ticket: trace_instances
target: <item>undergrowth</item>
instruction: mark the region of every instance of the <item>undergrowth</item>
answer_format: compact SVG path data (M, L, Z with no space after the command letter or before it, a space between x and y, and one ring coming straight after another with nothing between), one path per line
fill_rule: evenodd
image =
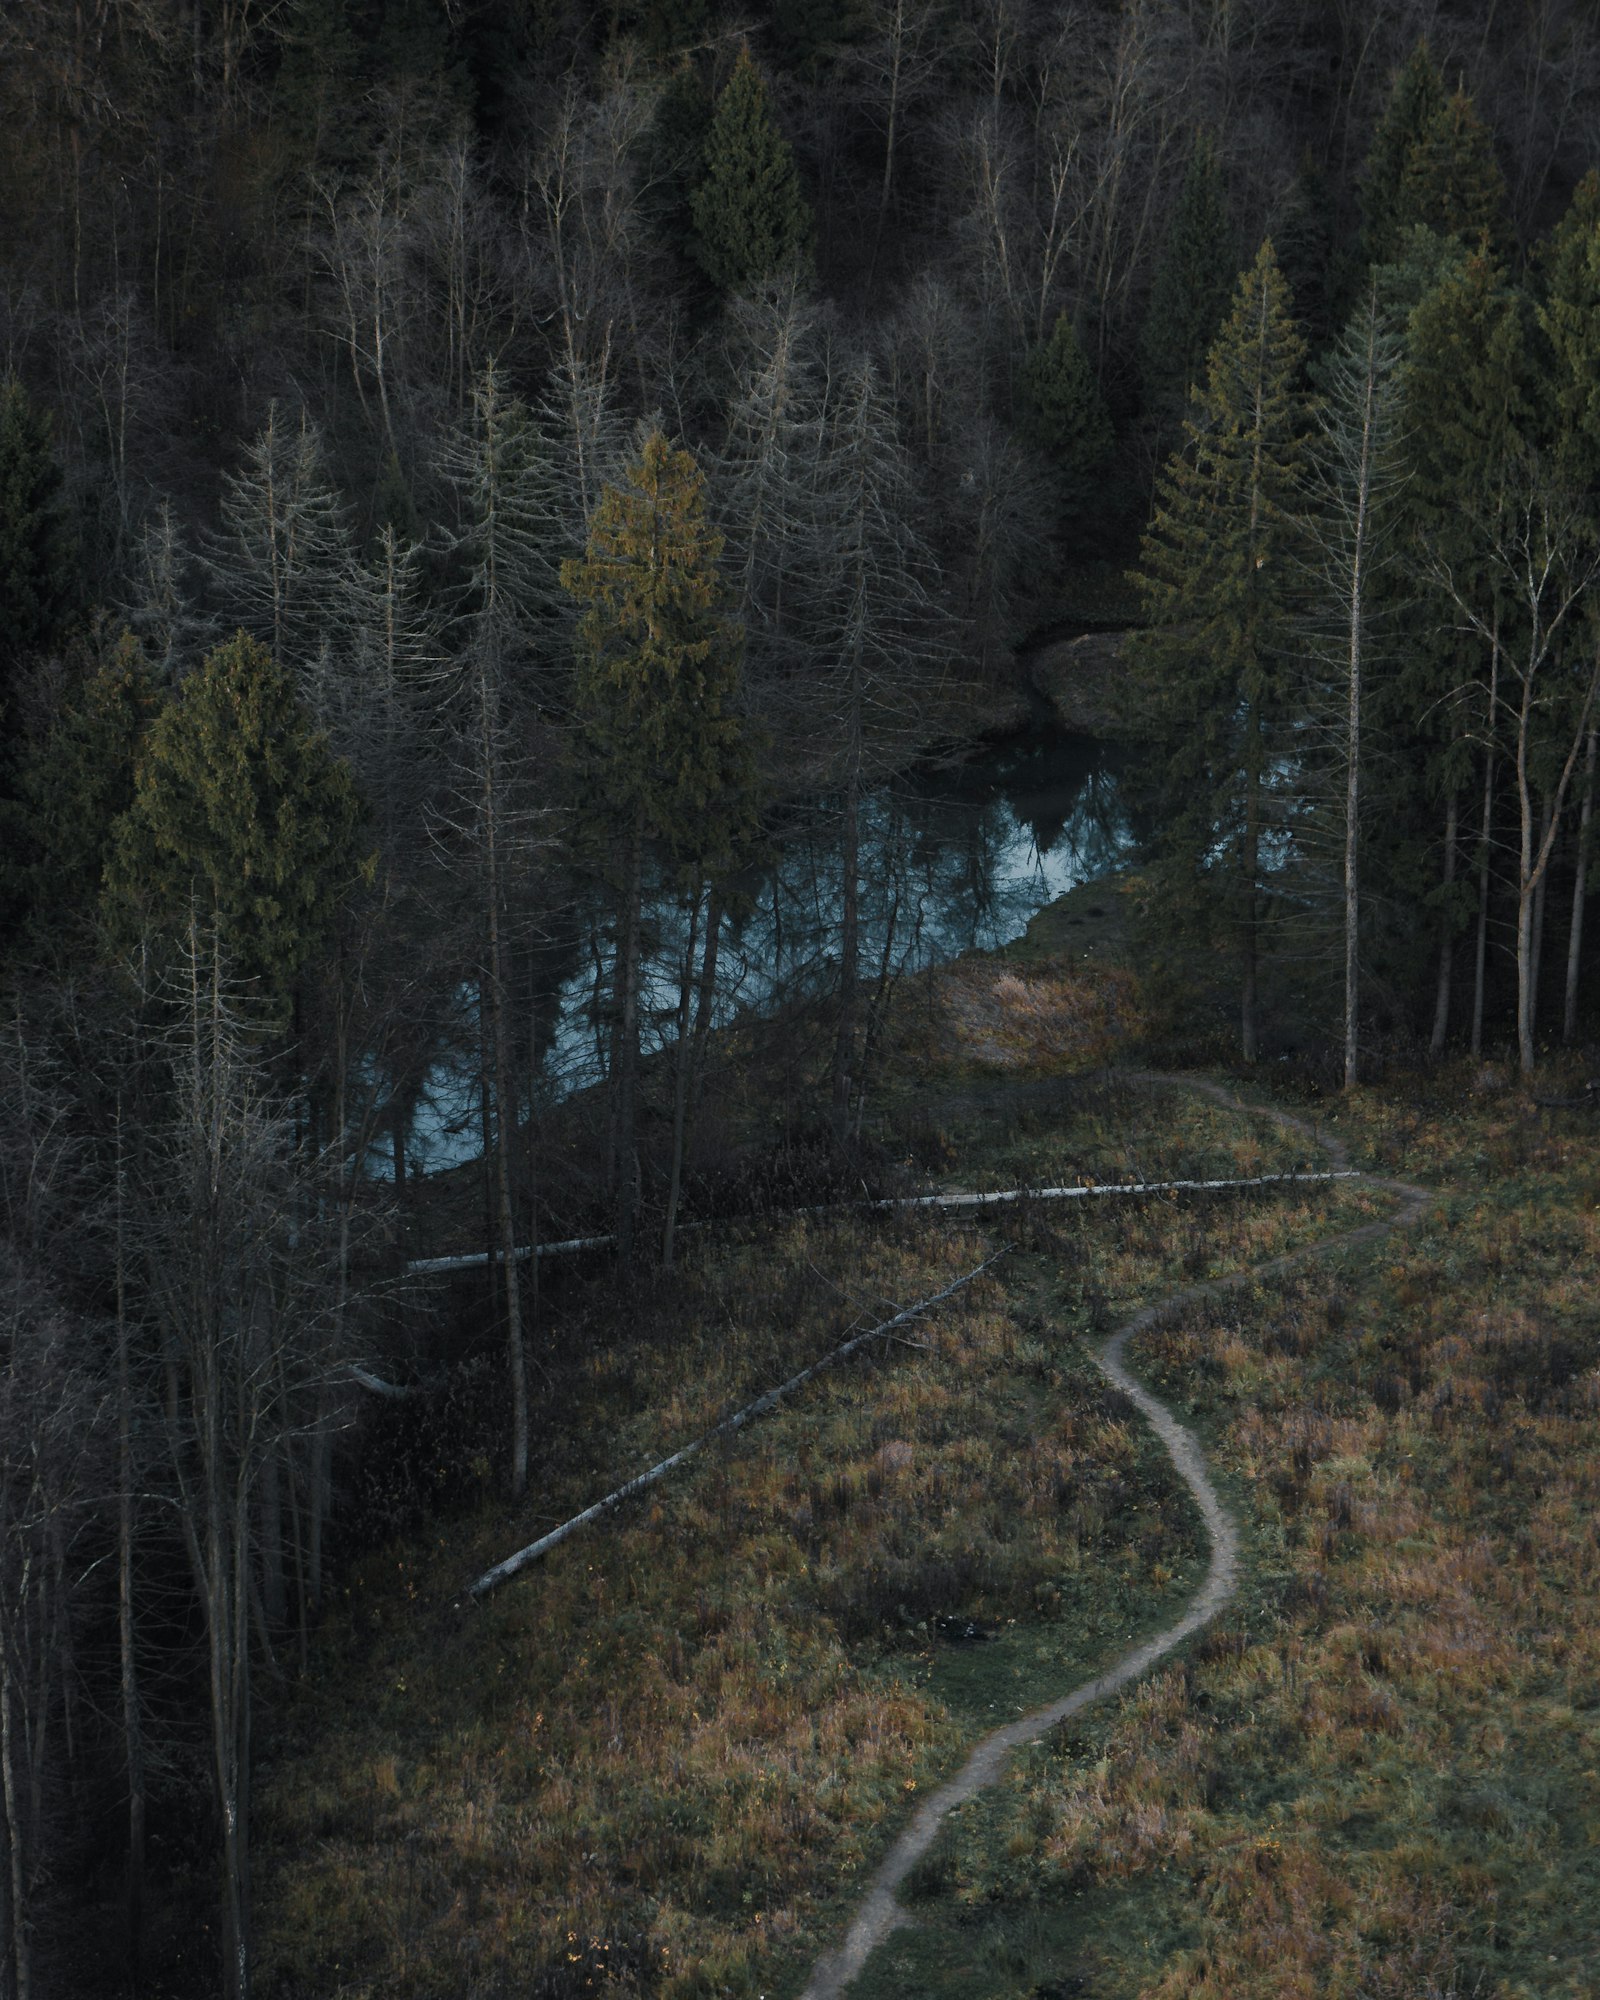
M1023 1272L1008 1294L993 1276L868 1360L833 1371L729 1448L712 1451L476 1609L459 1608L471 1575L816 1355L978 1262L986 1243L969 1229L827 1218L698 1246L692 1263L648 1302L602 1285L569 1312L532 1505L516 1517L494 1508L373 1554L319 1638L309 1678L281 1708L261 1789L261 1991L274 1996L564 1996L604 1990L682 1996L771 1992L797 1983L919 1790L949 1771L981 1728L1049 1698L1167 1617L1192 1586L1204 1553L1186 1493L1132 1411L1081 1359L1066 1328L1106 1326L1121 1304L1207 1270L1257 1260L1363 1213L1363 1198L1348 1189L1121 1203L1088 1213L1034 1208L1008 1216L1006 1228L1071 1275L1049 1314Z
M1198 1308L1141 1340L1134 1365L1199 1423L1245 1520L1247 1585L1227 1620L1104 1715L1080 1721L1017 1761L1005 1786L963 1811L918 1872L920 1932L899 1935L873 1961L859 1998L1089 1994L1161 2000L1590 1996L1600 1989L1600 1455L1600 1316L1592 1284L1600 1238L1600 1169L1591 1120L1546 1111L1453 1074L1394 1103L1359 1092L1339 1116L1358 1153L1380 1165L1455 1183L1432 1217L1385 1245Z

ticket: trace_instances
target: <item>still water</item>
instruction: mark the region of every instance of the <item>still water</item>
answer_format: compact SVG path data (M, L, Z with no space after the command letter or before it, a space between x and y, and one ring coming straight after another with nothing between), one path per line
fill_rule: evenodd
M860 957L864 985L1019 937L1036 913L1064 892L1114 870L1130 842L1112 750L1092 738L1034 731L990 744L956 765L914 768L874 795L864 809L861 846ZM770 863L738 881L720 940L716 1021L830 989L837 975L842 820L836 803L825 799L786 829ZM604 1002L610 975L611 947L598 906L568 912L564 935L541 950L528 1008L540 1049L536 1087L542 1105L600 1080L605 1062ZM436 1061L416 1105L410 1140L412 1166L426 1172L457 1164L482 1150L473 991L461 994L463 1055ZM648 901L642 1016L646 1052L673 1042L690 914L665 889ZM382 1174L388 1163L375 1153L371 1168Z

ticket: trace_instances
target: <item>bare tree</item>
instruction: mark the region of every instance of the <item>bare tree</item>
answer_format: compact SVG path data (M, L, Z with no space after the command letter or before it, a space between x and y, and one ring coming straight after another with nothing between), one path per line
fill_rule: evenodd
M1553 490L1537 462L1525 458L1519 484L1508 493L1503 515L1485 523L1480 556L1499 602L1514 608L1516 625L1510 634L1481 608L1482 600L1450 565L1435 561L1436 574L1468 627L1492 650L1495 674L1493 723L1507 745L1517 800L1517 1034L1520 1070L1529 1077L1536 1066L1534 1030L1538 968L1535 947L1536 907L1555 847L1570 788L1600 700L1600 659L1566 645L1566 633L1600 573L1600 552L1584 531L1582 511L1568 496Z
M1344 1079L1347 1089L1358 1081L1360 994L1360 854L1363 696L1373 653L1374 585L1393 559L1392 522L1385 521L1385 504L1404 479L1398 428L1402 405L1403 337L1383 314L1375 287L1370 289L1329 363L1311 458L1312 491L1309 518L1319 648L1341 674L1344 713L1338 759L1343 768L1343 1001Z

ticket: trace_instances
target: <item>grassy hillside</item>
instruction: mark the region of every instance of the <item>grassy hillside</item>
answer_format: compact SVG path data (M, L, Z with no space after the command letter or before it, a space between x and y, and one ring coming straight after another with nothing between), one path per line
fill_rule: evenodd
M1173 1614L1204 1563L1197 1523L1175 1473L1079 1345L1149 1296L1335 1233L1384 1201L1351 1183L1012 1211L984 1231L952 1221L817 1219L697 1239L690 1263L644 1297L599 1280L572 1288L555 1331L534 1495L518 1513L492 1500L362 1564L275 1729L262 1791L263 1991L298 1996L793 1994L913 1801L988 1726L1065 1690ZM1600 1956L1600 1604L1596 1511L1600 1362L1593 1284L1600 1160L1582 1121L1444 1076L1400 1094L1362 1094L1331 1114L1361 1161L1440 1185L1438 1214L1401 1240L1243 1293L1146 1338L1136 1364L1202 1430L1246 1528L1248 1580L1236 1609L1176 1666L1020 1759L1005 1787L965 1809L913 1880L919 1926L890 1940L857 1991L887 1996L1581 1995ZM1163 1090L1074 1075L1139 1021L1138 989L1077 939L1052 949L1037 936L1019 952L905 997L878 1136L932 1183L968 1186L1283 1171L1306 1150L1263 1122ZM1015 1253L931 1321L817 1382L790 1406L558 1551L481 1608L459 1607L473 1574L847 1336L972 1267L1003 1234Z
M857 1989L865 2000L903 1995L1142 1994L1156 2000L1333 1995L1593 1995L1600 1965L1600 1365L1595 1287L1600 1165L1591 1127L1510 1098L1466 1095L1457 1076L1402 1100L1360 1096L1339 1121L1372 1159L1451 1184L1435 1219L1376 1257L1332 1262L1148 1336L1135 1357L1143 1373L1201 1426L1249 1524L1250 1579L1236 1615L1124 1702L1020 1760L1004 1790L966 1811L920 1872L917 1932L895 1939Z

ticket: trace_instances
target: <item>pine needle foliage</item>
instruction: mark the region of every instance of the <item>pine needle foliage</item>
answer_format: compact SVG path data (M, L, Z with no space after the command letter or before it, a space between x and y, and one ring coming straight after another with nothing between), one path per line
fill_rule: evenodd
M1022 388L1028 427L1045 449L1059 475L1066 511L1075 516L1088 510L1094 498L1097 476L1104 471L1115 441L1111 418L1088 356L1068 314L1059 314L1049 338L1031 350L1023 365Z
M1220 162L1212 138L1202 133L1196 138L1154 273L1147 314L1139 336L1138 353L1147 407L1161 415L1176 414L1204 373L1206 356L1226 312L1237 268L1235 239Z
M1553 435L1559 475L1570 488L1592 493L1600 483L1600 172L1592 168L1576 188L1568 209L1542 248L1543 291L1537 310L1538 324L1548 349L1550 365L1542 376L1547 388L1543 421Z
M1272 774L1287 728L1297 568L1293 559L1306 403L1300 380L1305 350L1269 239L1239 282L1232 308L1208 358L1206 385L1185 423L1185 443L1160 476L1155 511L1135 578L1147 626L1131 645L1127 724L1157 751L1149 762L1161 794L1154 860L1175 909L1221 930L1240 946L1245 959L1244 1039L1246 1060L1255 1057L1254 974L1257 932L1275 887L1266 862L1271 827L1279 813Z
M1410 217L1402 215L1398 198L1411 154L1437 114L1445 108L1449 94L1423 38L1393 77L1389 98L1374 133L1367 156L1361 197L1364 254L1369 263L1389 263L1396 255Z
M1477 116L1470 98L1459 89L1430 115L1407 155L1397 192L1394 214L1398 227L1421 224L1470 248L1484 241L1501 254L1510 246L1506 190L1488 129Z
M746 46L741 49L731 76L718 97L704 145L704 176L691 199L696 258L714 285L726 292L739 292L809 258L813 224L791 148L773 118L765 84Z
M0 668L8 677L12 660L47 643L55 634L72 598L68 537L60 499L62 475L53 455L48 415L33 402L14 374L0 381Z
M648 434L623 486L607 486L591 521L586 555L562 563L562 583L582 608L575 693L581 763L591 784L590 800L613 824L641 816L645 829L682 859L693 856L714 870L736 839L731 822L713 830L717 816L749 793L744 727L738 704L740 632L724 608L725 592L717 567L723 539L706 521L704 481L693 457L656 429Z
M215 931L243 978L257 982L264 999L286 1006L296 974L326 931L341 897L363 865L360 835L364 814L345 766L333 757L298 699L290 678L258 642L242 632L212 652L148 729L137 768L133 803L116 825L106 872L104 907L114 935L131 942L144 931L175 939L198 917Z

